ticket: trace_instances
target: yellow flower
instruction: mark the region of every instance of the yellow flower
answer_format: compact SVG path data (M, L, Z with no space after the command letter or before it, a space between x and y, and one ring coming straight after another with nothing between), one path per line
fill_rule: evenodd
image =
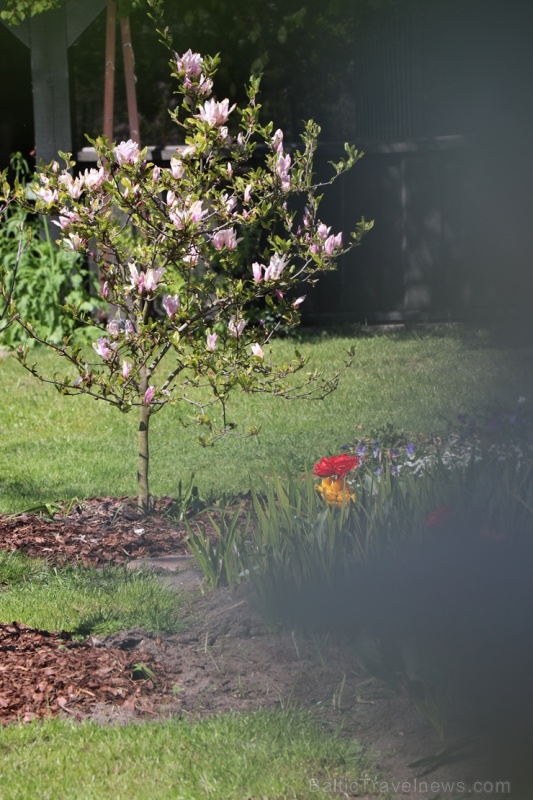
M348 488L345 477L339 478L325 477L316 487L323 497L329 504L339 508L351 501L355 501L356 495Z

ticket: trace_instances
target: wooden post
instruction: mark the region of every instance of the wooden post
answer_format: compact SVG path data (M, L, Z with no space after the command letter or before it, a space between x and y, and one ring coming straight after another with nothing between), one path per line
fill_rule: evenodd
M114 96L115 72L115 51L116 29L116 0L108 0L107 6L106 29L105 74L103 132L110 144L113 140Z
M35 144L37 161L48 163L57 157L58 151L72 152L71 118L67 38L67 27L65 7L63 6L29 20L33 92Z
M125 75L128 115L130 135L131 139L140 144L139 121L136 91L136 81L134 71L134 57L131 36L130 26L128 17L123 17L120 22L121 26L121 34L123 50L123 58Z

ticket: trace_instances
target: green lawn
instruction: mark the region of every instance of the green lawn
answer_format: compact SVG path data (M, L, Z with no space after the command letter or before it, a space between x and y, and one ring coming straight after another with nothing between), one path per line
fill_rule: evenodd
M390 333L372 336L313 335L297 343L300 351L311 356L310 367L332 371L341 366L348 347L356 348L354 365L342 376L338 390L322 401L291 401L265 396L235 394L230 412L242 431L250 425L262 426L259 438L228 436L212 448L201 448L195 441L199 429L182 427L181 418L187 412L179 406L168 407L153 418L151 433L151 491L156 495L176 495L179 481L186 481L194 471L201 494L212 496L246 490L255 476L275 473L288 464L296 471L323 455L330 455L363 431L391 422L398 428L427 432L443 429L459 413L477 413L499 405L516 403L518 396L533 397L532 347L526 345L509 347L481 331L444 327L422 332ZM52 387L41 384L11 358L0 361L1 454L0 459L0 512L16 512L43 502L76 497L136 495L136 414L123 415L104 403L85 397L61 397ZM65 370L49 353L35 351L35 360L51 372ZM295 344L294 340L275 341L273 351L281 360L291 357Z
M96 724L77 725L59 721L9 727L0 731L0 795L3 800L151 800L283 800L332 797L330 787L334 780L356 787L358 781L365 785L366 766L357 742L332 734L327 737L309 716L295 711L261 712L250 714L217 716L199 721L179 720L123 726L103 727Z
M135 572L124 567L107 567L102 570L73 566L61 569L50 567L46 562L28 557L21 553L0 551L0 623L8 623L15 620L31 627L53 631L66 631L83 636L94 634L104 635L135 627L151 632L176 632L183 629L182 600L177 593L163 586L153 573Z

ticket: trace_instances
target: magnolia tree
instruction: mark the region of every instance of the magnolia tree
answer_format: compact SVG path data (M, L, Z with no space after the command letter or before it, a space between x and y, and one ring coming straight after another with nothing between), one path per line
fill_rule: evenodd
M319 130L313 122L306 123L301 150L290 153L281 132L259 122L258 80L251 79L246 108L237 108L212 96L217 60L189 51L173 58L173 72L182 101L171 115L183 133L184 143L165 170L147 160L146 153L132 140L113 145L102 137L93 142L98 158L97 167L76 173L70 154L60 154L64 167L55 161L37 173L32 187L38 214L55 217L61 248L91 255L101 272L101 297L109 303L111 321L99 325L70 308L80 323L95 326L94 342L90 354L66 341L60 347L43 341L13 307L9 311L34 339L50 346L74 368L70 377L46 376L28 362L25 349L17 351L22 364L41 380L52 382L64 394L86 394L109 403L125 413L135 408L139 415L138 503L145 512L152 508L149 487L149 428L151 417L169 403L190 404L193 420L203 426L202 444L210 444L235 426L226 417L227 398L233 389L285 396L324 396L335 387L338 374L328 379L308 372L300 382L290 377L307 365L297 353L292 363L275 365L265 348L279 324L296 326L304 297L301 286L315 282L320 273L333 269L337 257L358 243L371 224L361 221L349 238L335 232L317 216L322 185L313 178L313 161ZM348 145L346 158L334 166L334 177L351 167L360 155ZM268 309L268 322L258 319L257 308ZM249 256L252 241L256 243L255 255ZM251 159L259 146L261 158ZM25 202L18 186L19 202Z

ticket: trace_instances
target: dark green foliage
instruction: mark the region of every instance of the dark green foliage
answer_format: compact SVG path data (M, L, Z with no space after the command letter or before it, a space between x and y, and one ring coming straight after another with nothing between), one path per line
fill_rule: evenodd
M66 306L73 306L80 313L88 317L101 305L93 295L97 287L97 279L78 253L61 250L52 242L56 228L42 223L40 219L18 205L12 205L6 211L0 227L0 260L6 276L5 285L10 288L13 271L17 270L16 286L12 297L18 314L31 324L40 337L59 345L67 336L83 341L85 330L78 320L64 310ZM0 333L0 344L7 345L31 344L33 340L20 325L13 325ZM11 157L11 166L18 180L24 184L29 175L29 168L19 152ZM19 257L20 243L22 250Z

